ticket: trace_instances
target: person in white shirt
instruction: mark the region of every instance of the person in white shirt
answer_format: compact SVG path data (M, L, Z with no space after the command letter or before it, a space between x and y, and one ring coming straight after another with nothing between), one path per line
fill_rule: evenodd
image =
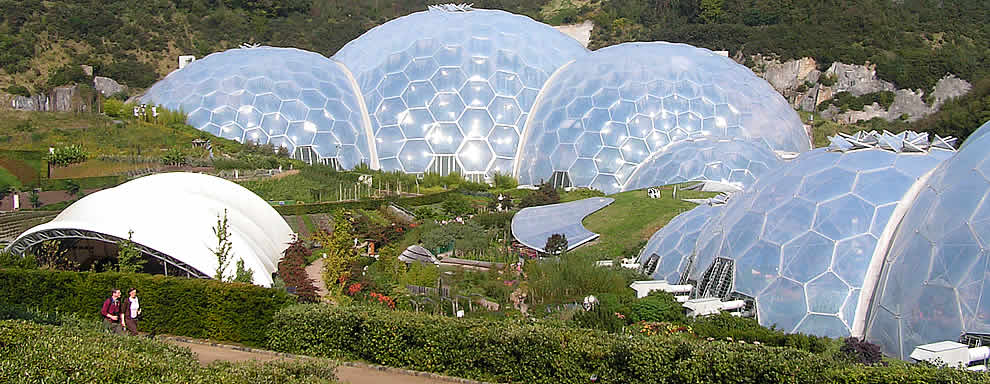
M122 300L120 320L121 319L121 327L126 329L131 336L138 335L137 328L137 324L141 314L141 309L137 294L136 288L132 288L128 290L128 297Z

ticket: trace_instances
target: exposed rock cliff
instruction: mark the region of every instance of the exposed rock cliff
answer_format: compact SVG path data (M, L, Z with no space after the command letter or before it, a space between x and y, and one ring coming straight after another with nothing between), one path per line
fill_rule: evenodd
M877 92L889 91L894 93L894 100L888 109L876 103L864 107L862 111L842 111L833 106L822 111L822 116L843 123L853 123L878 117L889 121L901 118L914 121L937 111L944 101L964 94L970 90L971 84L950 74L939 81L929 96L925 90L897 89L895 85L877 77L875 67L871 64L861 65L834 63L824 72L818 70L816 60L809 58L780 62L772 58L756 55L751 58L754 72L765 79L797 109L809 111L817 110L822 103L832 99L837 93L846 92L856 97Z

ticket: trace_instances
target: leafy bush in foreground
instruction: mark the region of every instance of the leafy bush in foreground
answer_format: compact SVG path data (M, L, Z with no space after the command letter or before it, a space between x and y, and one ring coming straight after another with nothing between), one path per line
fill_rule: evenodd
M277 310L295 302L287 293L247 284L218 282L213 280L173 277L143 274L71 272L7 269L0 268L0 307L19 306L43 308L48 311L77 315L81 318L97 319L101 304L108 296L111 288L127 289L135 286L139 291L143 317L140 327L142 331L239 342L251 345L263 345L267 336L265 328Z
M718 341L710 342L680 335L632 336L619 337L605 332L548 325L475 319L460 319L361 307L333 307L326 305L300 305L287 308L277 314L270 328L269 346L279 351L326 357L340 357L488 381L540 383L589 383L593 377L604 383L917 383L958 383L985 382L985 376L960 370L892 362L888 366L872 367L849 363L830 354L816 354L796 349Z
M334 383L334 365L326 361L309 360L300 362L279 361L264 363L216 363L203 368L189 349L141 337L128 337L87 330L49 326L17 321L0 321L0 382L9 383L69 382L76 383L286 383Z

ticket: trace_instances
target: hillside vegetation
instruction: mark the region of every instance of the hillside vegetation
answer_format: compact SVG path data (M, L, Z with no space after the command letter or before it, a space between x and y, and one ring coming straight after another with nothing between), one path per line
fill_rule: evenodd
M602 10L588 15L596 21L592 39L593 48L634 40L658 40L684 42L712 49L727 50L734 54L740 51L746 56L758 53L777 56L782 60L811 57L825 69L835 61L852 64L875 63L879 77L903 88L931 90L937 80L949 73L971 81L990 76L990 30L985 26L990 17L990 3L978 0L821 0L608 0L603 3Z
M737 52L779 55L782 60L809 56L825 67L835 60L858 65L868 61L878 64L879 75L903 88L930 89L936 80L949 72L971 81L988 75L990 30L984 26L990 15L986 0L831 0L827 1L733 0L478 0L474 7L502 9L554 24L592 19L597 23L591 40L594 48L635 40L666 40ZM0 87L10 93L41 90L78 77L68 64L93 64L97 75L109 76L132 87L145 88L174 68L179 54L204 55L248 42L303 48L329 56L368 29L400 16L419 11L438 1L324 0L255 1L239 0L152 0L137 2L115 0L0 0Z

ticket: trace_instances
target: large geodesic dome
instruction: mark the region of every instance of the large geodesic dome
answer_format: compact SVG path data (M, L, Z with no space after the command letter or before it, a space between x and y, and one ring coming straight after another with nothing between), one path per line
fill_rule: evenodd
M981 127L962 147L955 156L941 164L916 190L916 195L894 234L874 297L866 333L868 339L879 344L884 353L906 359L916 346L944 340L959 340L964 335L990 335L990 213L990 121Z
M658 280L665 280L672 284L676 284L680 281L681 273L686 267L695 248L696 241L704 225L713 217L717 216L721 207L707 204L702 204L675 217L662 228L653 234L644 248L639 254L638 263L643 266L643 272Z
M753 74L749 69L711 51L683 44L655 42L651 43L627 43L601 49L565 67L547 84L529 118L514 171L521 183L536 184L543 180L560 179L565 172L575 186L600 186L607 192L618 191L636 166L672 142L696 135L746 138L766 143L772 150L794 152L809 151L811 143L796 112L767 82ZM574 181L575 173L579 174L580 183Z
M720 217L714 219L703 229L696 246L697 255L687 279L696 282L697 296L753 299L759 322L766 326L775 325L785 331L835 337L851 335L857 316L865 316L866 306L859 297L865 281L875 278L877 272L869 273L878 247L899 202L916 181L954 153L939 137L929 143L927 135L907 132L896 135L875 133L833 138L831 147L807 152L762 178L751 188L729 200Z
M429 11L416 13L393 20L371 30L344 46L334 57L347 65L357 78L370 114L371 126L381 167L386 170L399 170L409 173L450 173L455 171L469 175L483 175L497 172L510 173L523 126L540 89L557 68L588 52L580 43L546 25L525 17L497 10L484 10L461 6L432 6Z
M652 156L637 167L621 188L623 190L632 190L692 181L708 181L720 183L741 190L753 184L760 176L781 165L781 160L765 143L739 138L700 137L678 141ZM573 183L583 181L582 177L593 176L592 169L575 169L571 179ZM592 185L599 188L604 186Z
M161 105L172 110L181 110L188 114L187 124L217 136L244 142L267 143L286 148L294 157L313 163L333 164L348 169L362 162L369 163L373 156L365 134L366 118L356 86L348 71L340 64L319 54L292 48L255 47L234 49L212 54L191 63L153 85L141 99L145 103Z

